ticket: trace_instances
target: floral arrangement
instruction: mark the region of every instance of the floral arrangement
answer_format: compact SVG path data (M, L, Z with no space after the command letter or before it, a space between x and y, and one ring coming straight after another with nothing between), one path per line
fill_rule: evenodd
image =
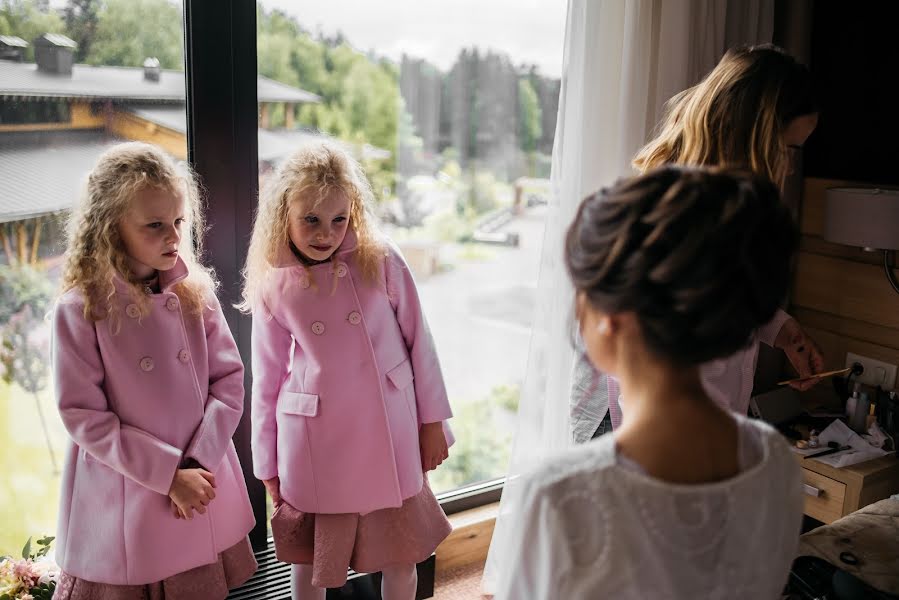
M44 537L36 541L37 550L33 553L31 537L23 548L21 560L10 557L0 557L0 600L47 600L52 598L56 587L59 569L55 563L47 557L53 537Z

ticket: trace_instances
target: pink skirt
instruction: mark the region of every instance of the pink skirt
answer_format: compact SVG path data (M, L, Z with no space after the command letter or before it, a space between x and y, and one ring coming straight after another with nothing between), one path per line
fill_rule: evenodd
M226 598L229 590L246 582L256 572L257 564L249 540L245 539L219 554L219 560L215 563L194 568L167 578L161 581L143 585L118 585L90 582L61 572L54 594L54 600L174 600Z
M341 587L346 581L348 568L365 573L378 572L391 565L418 563L426 559L449 534L452 528L437 500L431 490L425 476L425 483L418 494L405 500L401 507L383 509L364 515L351 513L335 514L304 513L282 502L272 516L271 527L275 545L276 557L283 562L312 565L312 585L322 588Z

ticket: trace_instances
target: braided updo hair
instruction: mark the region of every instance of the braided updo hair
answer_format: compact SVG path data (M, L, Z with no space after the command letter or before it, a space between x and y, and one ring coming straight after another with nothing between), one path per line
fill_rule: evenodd
M786 295L798 233L788 208L781 203L777 189L768 179L745 172L667 166L596 192L584 199L566 236L565 263L574 286L596 308L607 313L633 311L638 318L646 344L653 353L678 365L694 365L731 354L748 344L754 330L770 320Z

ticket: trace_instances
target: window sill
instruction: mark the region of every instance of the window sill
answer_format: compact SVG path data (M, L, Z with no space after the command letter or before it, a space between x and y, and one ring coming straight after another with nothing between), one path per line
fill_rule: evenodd
M485 562L494 529L495 521L499 511L499 502L494 502L489 504L455 513L449 516L453 529L452 533L439 545L436 551L437 559L436 569L438 577L448 571L476 563L482 564Z

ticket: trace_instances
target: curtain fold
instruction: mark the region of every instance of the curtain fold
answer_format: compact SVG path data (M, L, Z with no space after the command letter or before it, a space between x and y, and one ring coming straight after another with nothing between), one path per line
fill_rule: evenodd
M509 469L482 581L482 592L492 594L505 562L520 500L521 476L551 452L571 446L568 399L575 353L572 343L573 319L573 292L563 264L563 239L583 196L632 173L630 162L637 150L650 138L668 98L695 83L715 65L729 45L770 41L773 30L773 0L568 0L561 90L551 172L553 195L548 208L532 333Z

